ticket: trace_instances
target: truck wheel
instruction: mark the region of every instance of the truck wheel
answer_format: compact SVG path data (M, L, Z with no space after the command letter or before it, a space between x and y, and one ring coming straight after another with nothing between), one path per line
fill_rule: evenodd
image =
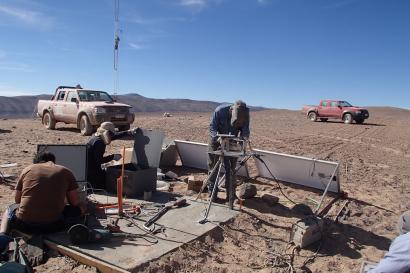
M308 119L313 122L315 122L317 119L317 114L314 112L310 112L308 115Z
M118 127L118 130L121 131L126 131L130 129L130 124L126 125L123 125Z
M319 119L323 122L327 122L328 120L328 118L321 118Z
M56 125L56 121L55 120L49 112L46 112L43 116L42 121L43 125L48 129L50 130L54 130Z
M359 119L355 120L357 124L362 124L364 121L364 119Z
M344 113L343 120L345 124L351 124L353 122L353 118L351 114L350 113L346 113L345 115Z
M92 134L93 130L93 126L91 124L87 115L82 115L80 119L79 126L79 130L80 128L81 135L88 136Z

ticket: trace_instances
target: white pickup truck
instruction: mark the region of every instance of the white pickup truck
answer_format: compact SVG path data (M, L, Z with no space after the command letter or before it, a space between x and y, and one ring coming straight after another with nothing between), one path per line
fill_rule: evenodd
M37 107L37 115L42 118L42 122L45 128L54 130L57 122L63 122L67 124L76 124L82 135L91 135L101 123L108 121L113 122L120 131L129 129L135 118L134 114L130 112L131 106L126 104L118 103L107 93L103 91L91 90L84 89L79 86L75 87L65 86L59 86L56 90L54 96L49 100L39 100Z

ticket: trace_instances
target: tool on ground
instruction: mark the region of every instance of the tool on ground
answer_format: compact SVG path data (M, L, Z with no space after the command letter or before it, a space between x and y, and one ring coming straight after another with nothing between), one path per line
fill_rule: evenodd
M68 231L69 238L72 243L76 245L78 245L88 243L93 243L97 242L106 241L113 237L111 236L113 235L109 230L105 229L91 229L86 226L81 224L77 224L77 225L72 226Z
M159 219L169 210L174 207L181 207L186 205L187 204L186 199L182 198L183 199L179 199L173 202L171 202L167 204L155 215L144 224L144 228L151 231L150 226L153 224Z
M333 173L329 180L329 181L324 191L315 211L313 215L310 215L298 221L292 225L290 236L290 241L294 243L297 246L303 248L315 242L319 241L322 237L323 224L323 220L320 216L321 214L319 210L322 204L330 186L335 176L339 166L339 164L337 164Z
M238 158L242 156L242 159L236 167L232 174L234 176L241 167L245 164L248 159L256 155L252 151L248 153L246 151L246 145L249 145L249 142L232 135L223 135L217 134L221 149L216 151L208 152L209 153L219 156L218 161L210 172L201 189L196 199L197 200L202 193L205 188L208 184L211 177L217 172L214 187L211 194L206 212L205 213L204 218L198 222L202 224L206 223L213 200L216 198L217 190L224 180L226 174L222 175L222 171L224 168L224 158L225 156ZM230 209L233 209L233 205L235 197L235 189L234 185L235 181L231 181L228 186L226 190ZM241 143L238 145L232 145L232 143Z
M107 228L90 228L85 225L81 224L77 224L73 226L68 230L69 238L72 243L78 245L89 243L96 243L108 241L112 238L127 238L131 239L136 238L141 238L145 235L133 234L121 231L121 230L118 226L108 225L107 224Z

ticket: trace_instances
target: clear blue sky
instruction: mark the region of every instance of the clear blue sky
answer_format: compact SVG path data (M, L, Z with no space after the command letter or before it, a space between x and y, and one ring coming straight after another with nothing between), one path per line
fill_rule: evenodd
M382 105L410 108L410 0L120 0L120 93L138 93L144 96L156 98L185 98L220 101L232 101L239 98L251 104L269 107L297 109L304 104L312 104L323 98L345 99L356 105ZM78 83L88 88L113 91L114 82L113 69L113 0L0 0L0 95L51 93L57 85L74 85Z

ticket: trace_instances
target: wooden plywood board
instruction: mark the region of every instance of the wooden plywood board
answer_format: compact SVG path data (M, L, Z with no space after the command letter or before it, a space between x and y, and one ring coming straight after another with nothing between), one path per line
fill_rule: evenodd
M112 238L107 241L95 243L89 243L78 246L73 245L69 240L67 234L63 232L47 235L47 240L53 243L55 248L63 254L71 257L79 262L91 265L98 268L103 272L140 272L139 267L168 253L187 243L200 237L217 227L216 223L223 223L230 220L239 213L235 210L231 210L226 206L218 204L214 204L210 211L209 218L210 222L203 224L199 224L199 220L203 219L204 208L208 205L204 202L187 199L188 206L170 210L159 219L156 223L166 228L163 233L159 233L152 237L144 239L143 237L132 240L128 240L123 238ZM132 226L128 226L129 221L121 218L118 224L123 231L143 236L147 232L142 228L143 222L135 221L140 227ZM105 196L100 196L100 199L95 195L94 196L97 200L102 200L110 202L116 199L109 199ZM151 242L155 239L159 240L156 244ZM144 218L144 220L148 220L151 216ZM109 271L114 269L123 271ZM129 198L127 201L134 200Z

